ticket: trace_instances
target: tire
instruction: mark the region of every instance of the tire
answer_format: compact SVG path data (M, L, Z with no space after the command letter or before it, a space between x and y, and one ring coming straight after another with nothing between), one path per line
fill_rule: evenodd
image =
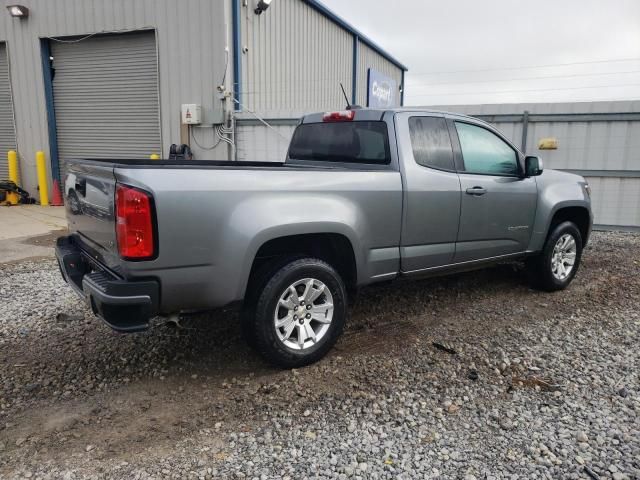
M558 291L567 288L577 273L580 263L583 247L581 233L574 223L567 221L554 227L548 236L542 252L538 255L529 259L527 263L527 269L530 281L533 287L548 292ZM573 265L569 264L573 260Z
M70 208L72 214L77 215L81 213L81 206L78 198L76 192L72 190L72 191L69 192L68 196Z
M321 260L312 258L297 258L289 261L267 275L266 281L256 280L249 289L255 289L247 295L249 303L252 297L257 300L243 313L243 333L252 347L268 362L283 368L297 368L314 363L324 357L334 345L342 333L347 315L347 296L343 280L333 267Z
M249 346L255 350L257 350L254 333L255 329L254 324L254 318L256 314L256 306L261 293L270 279L284 266L294 261L305 257L301 255L292 255L287 257L279 257L267 262L263 265L253 274L249 284L245 298L244 304L240 312L240 318L241 332L244 339Z

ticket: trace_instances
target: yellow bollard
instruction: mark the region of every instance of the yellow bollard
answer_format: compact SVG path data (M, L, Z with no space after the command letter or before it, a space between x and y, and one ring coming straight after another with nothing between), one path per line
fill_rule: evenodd
M156 154L151 154L150 157L151 160L160 160L160 155Z
M41 150L36 153L36 158L37 174L39 189L40 204L43 206L49 206L48 188L46 168L45 155Z
M18 165L17 152L12 150L7 153L8 158L9 180L20 186L18 175ZM18 204L19 196L15 193L8 193L7 198L8 203L14 205Z

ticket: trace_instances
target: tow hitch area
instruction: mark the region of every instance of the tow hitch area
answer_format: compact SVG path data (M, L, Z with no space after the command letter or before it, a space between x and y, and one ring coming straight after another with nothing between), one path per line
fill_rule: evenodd
M77 245L71 236L58 238L56 245L56 255L63 279L81 296L86 299L94 314L101 318L114 330L123 333L130 333L143 331L149 328L148 320L157 314L159 301L159 283L153 280L137 281L130 281L117 278L94 260L90 260Z

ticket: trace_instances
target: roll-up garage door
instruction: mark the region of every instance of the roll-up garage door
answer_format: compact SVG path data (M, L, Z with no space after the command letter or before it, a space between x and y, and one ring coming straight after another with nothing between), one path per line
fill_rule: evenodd
M8 169L7 152L10 150L16 150L15 129L14 122L12 98L10 84L8 62L6 47L4 43L0 42L0 180L4 179L8 179Z
M137 32L93 37L72 43L51 41L53 91L61 175L64 179L66 161L70 159L129 159L146 158L161 151L158 80L155 32Z

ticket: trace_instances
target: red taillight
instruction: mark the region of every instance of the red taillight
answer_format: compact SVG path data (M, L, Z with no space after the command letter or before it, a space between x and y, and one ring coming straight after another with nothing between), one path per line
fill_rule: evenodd
M118 184L116 190L116 232L119 252L122 258L126 259L139 260L152 258L155 254L155 250L152 203L151 196L145 192L129 186Z
M349 121L353 121L355 117L355 110L344 110L346 111L329 112L325 113L323 117L323 122L336 122Z

